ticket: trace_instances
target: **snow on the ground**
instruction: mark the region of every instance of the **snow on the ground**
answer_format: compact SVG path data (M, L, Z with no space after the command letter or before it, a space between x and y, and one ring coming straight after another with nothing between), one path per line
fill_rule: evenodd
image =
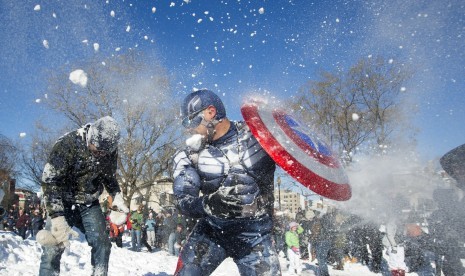
M118 248L114 244L110 256L109 275L127 275L162 276L173 275L177 262L177 257L171 256L164 250L159 250L150 254L144 247L142 252L134 252L129 250L130 242L130 238L123 238L123 248ZM30 238L23 241L22 238L10 232L0 231L0 275L16 276L20 276L38 275L40 262L40 258L42 251L41 247L34 239ZM62 257L61 264L61 275L91 275L90 247L87 244L83 235L77 240L72 240L70 248L66 250ZM367 267L357 263L345 263L345 271L340 271L334 270L329 266L330 275L340 276L361 275L377 275L369 271ZM232 259L228 258L218 267L212 275L215 276L234 276L239 275L238 270ZM303 275L317 275L317 267L314 262L303 261L304 268ZM285 258L280 258L281 269L284 276L292 275L287 272ZM413 273L407 275L417 275Z

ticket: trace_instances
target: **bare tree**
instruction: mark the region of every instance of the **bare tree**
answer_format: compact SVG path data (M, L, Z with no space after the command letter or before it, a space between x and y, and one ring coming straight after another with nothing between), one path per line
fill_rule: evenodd
M23 147L21 157L21 167L22 175L30 184L30 189L35 190L39 188L41 184L42 173L48 157L57 137L61 136L65 131L63 128L59 129L53 129L44 125L38 121L35 125L35 133L32 134L32 140L30 144Z
M176 118L179 109L172 102L169 86L169 80L164 70L156 60L151 59L139 52L131 51L127 53L103 60L92 60L77 67L86 73L88 79L86 85L82 87L69 81L69 73L78 68L64 68L50 73L47 105L53 110L60 112L71 122L78 127L106 115L112 116L119 122L122 129L122 137L119 145L118 168L118 177L123 196L128 204L135 193L155 183L157 179L166 175L175 148L173 144L179 140Z
M11 140L4 135L0 134L0 171L2 176L9 177L13 178L18 175L17 165L18 161L18 153L19 153L18 149Z
M412 75L411 71L400 64L380 58L369 58L361 60L346 72L321 72L319 81L311 81L301 88L297 96L291 103L297 114L305 121L313 123L315 128L328 138L328 142L343 158L347 162L351 162L353 154L356 154L361 146L379 149L391 143L393 132L400 129L406 123L404 110L399 103L402 98L404 90L402 86Z

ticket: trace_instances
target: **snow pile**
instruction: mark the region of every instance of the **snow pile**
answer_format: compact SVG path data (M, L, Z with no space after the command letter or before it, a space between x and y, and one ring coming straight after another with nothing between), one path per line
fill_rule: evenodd
M169 255L166 251L160 250L149 254L144 247L142 252L134 252L129 250L130 242L130 237L123 237L123 248L119 248L113 245L110 257L109 270L109 275L173 275L177 262L177 257ZM40 245L33 239L27 239L23 241L20 237L10 232L0 231L0 275L17 276L27 276L38 275L42 250ZM71 246L63 253L61 261L61 275L91 275L92 270L90 256L90 252L91 248L87 245L84 235L80 234L79 240L71 240ZM363 275L376 275L369 271L367 267L360 264L356 264L346 263L344 271L338 271L334 270L329 265L329 271L331 275ZM235 276L239 275L238 270L232 259L228 258L212 273L212 276ZM317 267L314 262L304 261L303 264L304 268L303 275L317 275ZM291 275L287 271L285 258L280 258L281 269L283 276Z

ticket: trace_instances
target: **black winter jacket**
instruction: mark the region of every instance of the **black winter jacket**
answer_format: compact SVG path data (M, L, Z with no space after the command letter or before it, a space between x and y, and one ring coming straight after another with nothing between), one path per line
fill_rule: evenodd
M82 128L66 134L57 141L53 147L43 173L42 180L42 188L46 204L46 208L49 216L53 218L64 214L64 205L69 206L73 204L91 204L97 200L105 187L109 194L113 196L120 190L116 177L117 161L117 150L114 152L103 157L97 158L93 156L87 146L86 139L86 128Z

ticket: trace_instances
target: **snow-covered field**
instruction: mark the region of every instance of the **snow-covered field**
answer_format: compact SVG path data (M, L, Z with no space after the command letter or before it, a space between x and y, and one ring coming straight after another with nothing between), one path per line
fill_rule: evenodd
M165 251L162 250L151 253L145 251L141 252L135 252L128 250L130 243L128 239L124 239L124 248L119 248L114 245L111 252L109 274L114 276L117 275L128 275L135 276L139 275L150 276L160 276L173 275L177 261L177 257L171 256ZM9 232L0 231L0 275L16 276L20 276L38 275L41 254L42 250L40 245L34 239L28 239L23 241L20 237ZM62 255L61 270L61 275L91 275L90 248L85 241L82 234L80 239L71 241L71 247ZM344 271L333 270L329 267L330 275L342 276L359 275L357 276L370 275L377 275L369 271L367 267L357 263L346 263ZM231 259L226 259L217 270L211 275L218 276L232 276L239 275L236 265ZM303 261L304 266L303 275L317 275L317 267L314 262ZM286 260L283 258L280 259L282 274L284 276L288 275L286 267ZM418 275L415 273L411 273L407 275Z

